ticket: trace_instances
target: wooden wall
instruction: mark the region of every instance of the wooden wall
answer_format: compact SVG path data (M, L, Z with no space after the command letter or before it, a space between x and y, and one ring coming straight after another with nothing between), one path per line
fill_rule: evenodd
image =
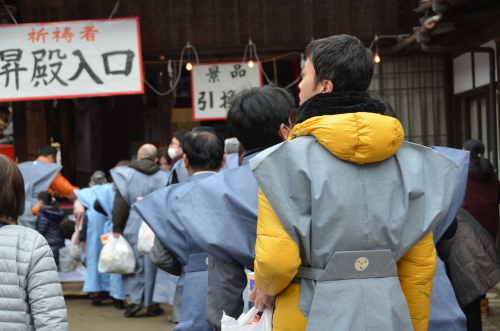
M413 25L418 25L418 17L412 10L418 6L418 0L360 0L356 1L334 0L278 0L274 1L262 0L247 1L227 0L150 0L146 1L132 0L121 0L116 17L139 16L141 21L141 33L145 59L154 59L159 55L175 58L179 56L180 50L188 40L196 47L203 59L242 57L245 46L250 38L257 44L259 53L281 53L294 50L303 50L312 37L316 39L342 33L356 35L369 45L375 34L409 33ZM19 0L21 22L35 22L108 18L116 2L115 0Z

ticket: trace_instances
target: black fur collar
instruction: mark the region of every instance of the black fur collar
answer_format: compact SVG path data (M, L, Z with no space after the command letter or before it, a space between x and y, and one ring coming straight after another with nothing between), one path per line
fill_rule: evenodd
M386 111L386 105L382 102L372 98L365 92L349 91L351 92L344 92L322 93L315 95L305 102L298 110L296 121L297 124L303 122L308 119L317 116L343 114L347 113L366 112L382 114Z

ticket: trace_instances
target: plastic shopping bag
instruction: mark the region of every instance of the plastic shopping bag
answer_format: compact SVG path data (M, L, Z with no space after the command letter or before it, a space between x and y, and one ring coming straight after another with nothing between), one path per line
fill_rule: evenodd
M77 263L73 261L72 257L70 255L70 248L68 247L64 247L59 249L59 265L62 272L67 273L75 271L77 267Z
M145 254L149 254L154 244L155 234L147 224L147 223L143 221L138 233L138 240L137 247L138 251Z
M237 320L223 313L223 316L221 320L221 330L224 331L272 331L272 311L266 308L263 313L259 321L253 324L249 324L254 320L255 316L259 311L256 307L250 309L248 313L241 315Z
M98 263L98 272L102 274L108 273L125 274L130 274L135 272L136 260L132 247L124 237L120 235L117 240L114 236L110 236L109 241L104 246L101 251Z

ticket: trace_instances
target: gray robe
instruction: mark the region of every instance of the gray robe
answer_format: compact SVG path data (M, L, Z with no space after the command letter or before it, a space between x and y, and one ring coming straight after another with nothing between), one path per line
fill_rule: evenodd
M154 304L153 297L157 268L151 261L148 254L141 253L137 250L138 232L141 225L142 221L138 214L131 208L130 212L123 234L134 250L136 258L136 273L123 276L123 285L133 304L141 304L143 301L146 308ZM137 197L143 197L153 192L166 186L168 179L168 173L163 171L159 171L151 175L144 174L130 167L114 167L110 172L117 188L120 193L129 206L136 202Z
M447 277L445 266L442 260L438 257L438 264L436 274L433 280L433 285L431 305L431 311L428 331L466 331L466 318L458 303L456 296L449 278ZM433 230L435 244L437 243L448 228L455 218L462 204L464 199L468 173L470 156L468 151L454 149L442 147L431 147L434 149L458 163L460 165L459 172L456 181L451 204L448 212L441 222Z
M263 152L250 161L254 176L286 230L299 247L302 264L297 275L301 277L300 309L308 319L307 330L321 331L326 330L361 330L400 331L413 329L406 301L397 275L396 262L412 247L434 228L448 211L459 166L454 162L432 149L405 142L395 155L381 162L360 164L339 160L310 135L282 143Z
M36 224L36 216L31 212L32 207L36 205L37 201L37 194L44 191L47 191L56 176L63 167L54 163L48 163L42 160L38 159L33 161L24 162L18 165L20 171L21 171L24 181L26 198L25 205L25 210L22 216L20 216L18 222L19 224L35 230Z

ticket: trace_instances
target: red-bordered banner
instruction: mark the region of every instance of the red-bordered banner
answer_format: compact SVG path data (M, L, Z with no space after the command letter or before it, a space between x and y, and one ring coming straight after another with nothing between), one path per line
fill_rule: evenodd
M10 101L88 97L144 93L142 58L139 17L104 20L72 21L10 25L0 25L0 101Z
M227 118L227 108L234 94L245 88L255 87L263 85L263 81L259 62L254 62L251 68L247 62L225 62L223 63L207 63L194 65L191 74L191 86L193 117L194 121L215 120L222 120Z

